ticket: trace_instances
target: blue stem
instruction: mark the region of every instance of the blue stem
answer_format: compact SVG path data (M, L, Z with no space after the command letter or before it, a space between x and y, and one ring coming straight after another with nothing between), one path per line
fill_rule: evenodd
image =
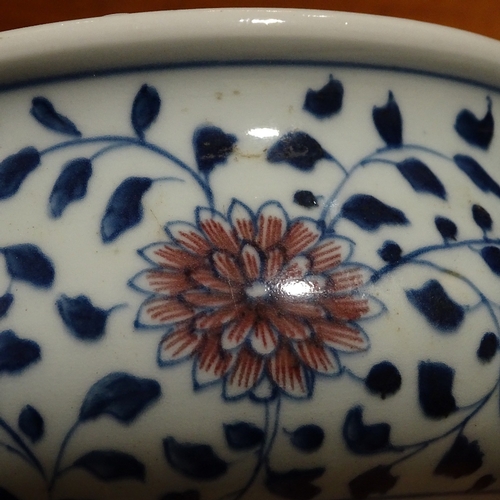
M79 146L87 144L114 143L103 148L94 154L91 158L95 159L109 151L123 147L127 147L131 146L143 148L159 155L171 161L191 176L200 187L204 193L210 208L214 207L213 193L208 180L209 179L205 179L185 163L175 156L166 150L158 146L143 140L132 137L108 135L109 136L101 136L86 138L80 138L59 143L40 152L41 156L71 147Z
M23 441L19 435L11 428L7 422L0 417L0 428L3 428L5 431L22 451L25 455L27 460L35 467L44 479L46 479L45 472L40 462L29 448Z
M414 144L408 144L398 147L389 146L377 149L375 152L365 157L357 163L347 172L342 166L342 168L346 174L344 178L339 184L332 194L327 198L320 216L320 221L326 221L326 218L331 207L344 187L356 171L363 167L376 163L384 163L392 165L396 165L397 162L377 157L380 155L393 152L412 151L427 153L447 161L453 162L453 159L433 149ZM334 222L328 226L331 230L333 228Z
M63 456L68 445L71 439L79 426L80 422L81 421L77 421L70 429L67 433L62 443L58 453L54 467L53 473L50 481L48 490L50 493L53 489L57 480L61 473L60 470Z

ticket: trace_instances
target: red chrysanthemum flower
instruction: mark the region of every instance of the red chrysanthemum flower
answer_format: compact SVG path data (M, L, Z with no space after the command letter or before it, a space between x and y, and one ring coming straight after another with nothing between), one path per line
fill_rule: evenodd
M373 314L380 304L360 290L368 275L361 266L347 263L353 244L341 237L325 235L321 225L312 219L300 218L290 220L279 203L265 203L256 215L240 202L234 200L226 216L203 207L197 210L196 223L176 222L166 225L170 242L152 244L143 250L142 255L155 266L138 274L132 281L133 286L150 295L141 306L136 323L138 327L167 329L159 345L158 361L163 367L190 358L194 363L193 377L196 388L219 380L224 382L224 397L236 398L250 392L255 395L264 385L294 397L311 397L316 374L335 375L341 370L338 352L356 352L368 349L368 340L356 321Z

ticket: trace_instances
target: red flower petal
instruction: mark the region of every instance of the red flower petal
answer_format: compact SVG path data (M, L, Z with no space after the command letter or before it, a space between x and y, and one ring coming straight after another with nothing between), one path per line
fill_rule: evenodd
M211 246L204 236L200 231L190 224L182 222L176 222L168 225L167 230L174 241L185 249L200 256L205 256L210 252Z
M255 322L255 312L246 310L243 314L228 325L224 329L221 340L222 347L226 350L231 350L241 345L246 339L253 327Z
M309 327L300 319L295 316L281 314L273 309L269 308L266 313L267 317L281 337L282 336L294 340L304 340L310 337L311 331Z
M279 205L273 203L265 206L258 215L258 232L256 242L261 249L266 250L281 241L286 229L286 217L284 211Z
M231 372L227 378L226 383L226 394L230 397L236 397L246 392L257 384L262 374L264 366L264 363L262 358L255 355L247 349L242 349L239 353Z
M231 367L234 359L232 354L222 349L217 335L205 335L197 350L197 359L195 376L196 382L200 385L204 385L220 379L224 377Z
M251 245L248 244L243 247L241 254L241 258L245 275L247 279L252 281L256 280L260 277L261 273L261 260L258 251Z
M308 254L312 262L312 271L315 273L321 273L335 268L348 258L351 248L351 244L344 240L332 238L324 240L318 245L311 250Z
M202 338L201 336L195 335L189 331L186 325L179 325L173 332L164 336L159 345L159 358L162 363L174 362L189 356L193 353L198 346Z
M225 252L218 251L213 254L213 260L215 268L220 277L225 281L234 282L242 284L245 282L244 278L240 269L234 257L229 254Z
M286 346L277 351L275 355L270 358L267 364L268 372L274 383L286 393L291 396L299 398L304 398L310 396L311 388L308 383L306 371L296 355Z
M321 235L321 232L315 222L308 220L296 220L290 227L284 236L282 244L286 251L289 258L293 257L310 248L318 241Z
M141 307L138 319L139 323L148 326L160 326L178 323L192 318L195 313L193 309L180 302L176 298L162 297L154 297L145 301Z
M166 244L160 244L150 248L145 251L145 255L154 262L163 267L177 269L190 269L199 266L203 261L199 256L192 254L172 244L164 243Z
M250 340L253 350L260 355L267 355L271 353L276 349L278 342L278 335L273 330L268 322L264 320L258 320L255 324Z
M267 259L265 265L264 280L271 280L275 278L282 270L284 265L285 259L284 251L278 248L267 251Z
M196 307L207 308L225 307L237 303L236 297L229 294L220 293L204 290L191 290L184 293L181 297L188 303Z
M325 308L335 319L339 319L349 321L357 320L366 315L370 312L370 304L368 299L363 299L352 296L336 296L322 299L321 303Z
M316 372L330 375L338 373L340 369L340 367L335 357L331 351L323 346L311 341L294 343L294 348L297 353L304 363Z
M176 295L188 289L192 285L184 273L177 271L165 269L158 270L151 270L144 273L144 278L148 285L148 290L158 293L168 295Z
M224 325L236 319L241 313L241 307L227 307L218 309L212 312L199 314L195 321L195 326L196 330L205 330L220 329Z
M343 267L343 268L329 275L327 283L327 291L333 293L343 293L355 290L364 285L368 279L368 272L358 267Z
M280 280L292 279L299 280L303 278L309 272L310 268L310 263L309 259L303 256L296 256L285 265L281 274L280 275Z
M296 300L286 300L286 297L278 297L277 304L281 314L286 314L305 319L320 319L326 316L325 310L315 302L302 301Z
M231 221L232 225L236 232L240 240L245 241L253 241L255 236L255 228L252 216L246 207L240 203L236 202L232 205L231 216Z
M313 328L318 338L327 346L340 351L349 352L356 352L366 350L369 345L368 340L364 334L357 328L344 323L329 321L318 321L313 324Z
M225 294L229 294L237 292L227 281L224 281L215 276L213 270L206 268L195 269L191 274L191 278L192 278L201 285L209 290L212 290L217 292L221 292Z
M218 214L206 209L199 211L199 226L208 239L217 250L225 250L236 255L239 250L239 243L236 238L230 225L225 219Z

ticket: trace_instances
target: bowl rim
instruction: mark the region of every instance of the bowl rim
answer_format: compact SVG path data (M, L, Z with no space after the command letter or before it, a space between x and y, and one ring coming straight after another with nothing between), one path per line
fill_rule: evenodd
M0 33L0 86L4 88L57 78L172 66L251 64L334 64L384 68L446 76L495 88L500 88L500 42L480 35L452 28L412 20L343 12L294 9L222 8L163 11L129 14L121 14L42 25Z

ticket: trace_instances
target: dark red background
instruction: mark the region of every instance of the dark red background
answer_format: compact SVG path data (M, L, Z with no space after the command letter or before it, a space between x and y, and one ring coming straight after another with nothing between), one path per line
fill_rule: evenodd
M408 18L456 27L500 39L500 0L317 0L153 0L0 0L0 31L44 23L99 16L115 13L179 9L231 7L279 7L319 9L358 12Z

